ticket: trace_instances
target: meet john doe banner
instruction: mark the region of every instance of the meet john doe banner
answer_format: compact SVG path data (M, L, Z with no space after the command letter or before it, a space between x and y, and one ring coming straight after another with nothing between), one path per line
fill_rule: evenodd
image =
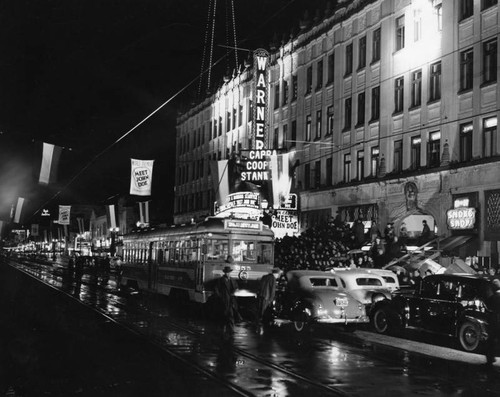
M131 173L130 194L132 195L147 196L151 195L152 177L153 166L154 160L143 160L131 159Z

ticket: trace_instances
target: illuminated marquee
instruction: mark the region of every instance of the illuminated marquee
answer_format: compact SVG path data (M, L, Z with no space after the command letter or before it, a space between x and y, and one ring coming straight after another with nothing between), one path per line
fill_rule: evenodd
M455 230L473 229L475 225L476 221L476 209L468 207L461 207L459 208L455 208L447 211L447 223L450 229Z
M277 151L271 150L254 150L249 152L248 158L245 165L245 170L241 172L241 180L253 182L258 181L267 181L271 179L270 174L270 170L269 157L274 154L275 155Z

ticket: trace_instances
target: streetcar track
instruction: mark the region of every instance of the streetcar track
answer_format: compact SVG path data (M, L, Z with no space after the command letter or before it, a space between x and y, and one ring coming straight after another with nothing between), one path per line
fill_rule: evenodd
M223 377L195 362L187 359L166 345L159 335L153 337L144 332L144 328L136 325L137 321L133 322L129 325L122 320L118 320L110 315L103 309L83 301L61 288L41 278L41 275L38 276L25 269L15 266L16 269L39 281L57 291L69 297L73 300L101 315L113 323L130 332L182 362L182 363L215 380L236 393L243 396L255 396L255 394L237 385ZM233 346L232 351L246 358L266 367L279 372L298 381L304 382L312 386L323 390L338 396L348 396L348 394L336 388L325 385L313 379L306 377L277 364L261 358L241 348ZM201 332L192 329L168 319L164 316L159 316L152 311L143 309L131 311L132 307L126 306L117 299L113 297L110 301L115 305L120 306L126 312L130 312L130 316L143 315L156 316L166 323L170 326L189 334L197 336L204 336ZM94 284L99 289L95 292L103 292L109 296L118 296L108 291L98 284ZM23 262L22 267L32 268ZM71 285L74 289L76 286L73 279ZM62 275L59 282L62 284ZM39 267L45 265L35 264ZM92 287L90 283L86 286ZM54 274L49 273L54 277Z

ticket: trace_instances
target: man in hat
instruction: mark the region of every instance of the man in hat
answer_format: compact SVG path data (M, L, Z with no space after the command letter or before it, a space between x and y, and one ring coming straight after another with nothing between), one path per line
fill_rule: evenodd
M237 302L234 294L238 287L236 280L233 279L229 276L233 269L229 266L225 266L223 269L223 276L217 280L214 291L215 294L218 299L221 306L223 332L224 336L231 336L234 332L235 318L239 320L241 319L238 310Z
M260 281L260 287L257 295L258 301L257 313L258 319L258 325L261 325L263 316L266 310L270 304L274 301L276 293L277 281L282 273L281 269L274 267L271 273L263 276Z

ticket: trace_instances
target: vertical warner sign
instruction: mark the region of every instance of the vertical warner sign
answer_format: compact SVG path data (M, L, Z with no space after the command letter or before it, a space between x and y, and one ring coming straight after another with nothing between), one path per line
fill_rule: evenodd
M263 49L257 49L254 53L255 89L254 112L253 111L254 120L253 127L254 149L258 151L266 148L266 133L267 115L268 93L268 71L269 53Z

